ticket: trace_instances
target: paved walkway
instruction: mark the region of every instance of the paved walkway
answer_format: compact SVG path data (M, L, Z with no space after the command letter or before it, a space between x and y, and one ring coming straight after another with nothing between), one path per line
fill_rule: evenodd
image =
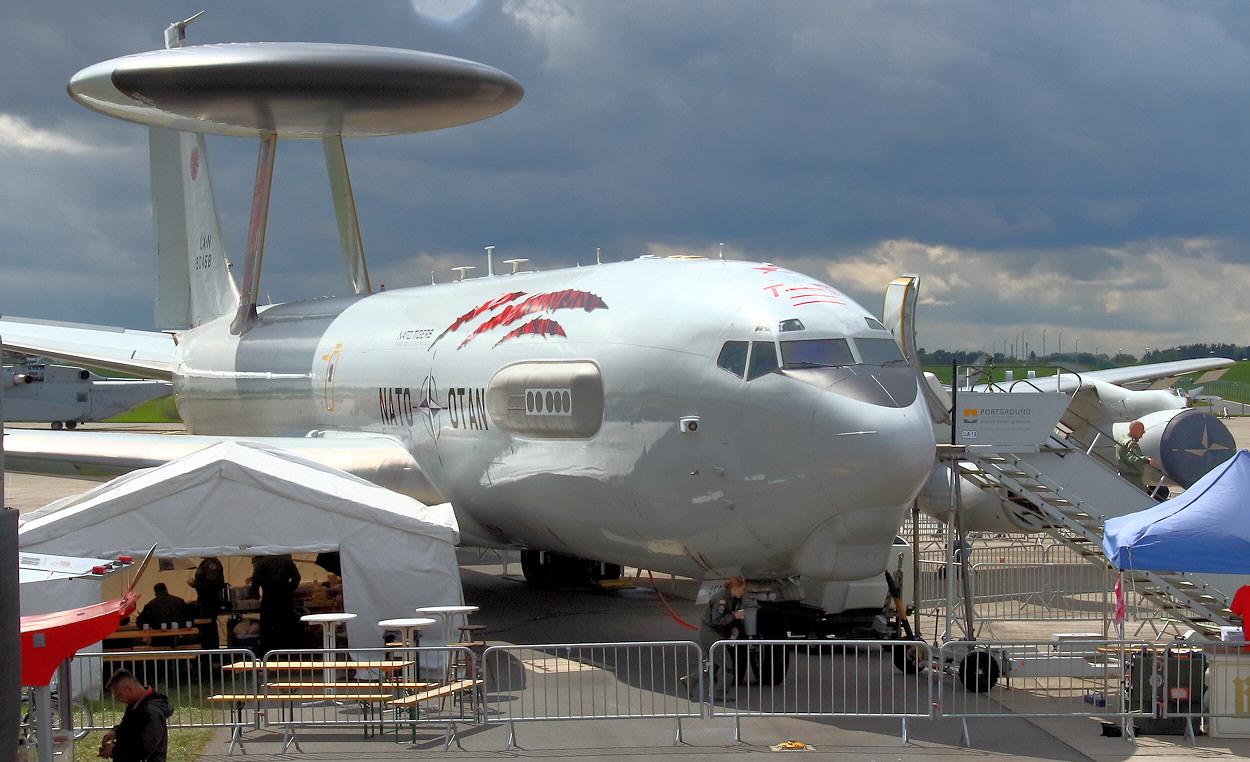
M954 719L908 721L909 745L902 745L899 721L843 719L828 721L780 717L742 720L743 745L734 745L731 719L685 720L682 725L685 744L672 747L673 721L659 720L579 721L518 723L516 730L518 748L505 751L506 731L503 726L467 727L459 737L463 748L442 752L443 734L432 727L418 734L418 743L397 742L395 736L364 738L357 728L299 734L302 752L292 749L281 755L281 734L254 730L245 735L245 753L226 756L228 733L218 732L202 760L237 761L290 759L371 761L440 757L451 759L558 758L633 759L653 756L695 758L701 760L740 759L745 755L774 753L770 746L792 739L811 746L825 758L855 760L947 760L977 758L1111 762L1131 758L1250 759L1250 739L1197 738L1197 747L1190 746L1184 737L1139 736L1136 747L1123 738L1103 737L1100 722L1084 718L1040 719L1033 721L1015 717L968 720L971 748L962 745L963 725Z

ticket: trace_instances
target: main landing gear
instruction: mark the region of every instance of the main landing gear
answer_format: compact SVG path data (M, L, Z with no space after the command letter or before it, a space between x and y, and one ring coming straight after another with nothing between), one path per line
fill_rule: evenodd
M620 579L622 572L621 565L596 561L565 554L546 551L526 549L521 551L522 572L527 582L537 587L549 588L554 587L595 585L603 581Z

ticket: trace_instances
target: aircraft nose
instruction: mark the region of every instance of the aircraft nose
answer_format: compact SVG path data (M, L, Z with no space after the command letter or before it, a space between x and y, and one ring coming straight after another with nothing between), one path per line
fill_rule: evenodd
M913 374L910 404L883 405L860 401L834 392L823 396L816 406L812 419L813 472L819 474L826 491L839 505L851 504L866 507L902 505L910 501L927 479L932 469L935 449L933 430L923 398L916 392Z
M824 393L818 401L812 419L811 473L817 477L826 511L793 556L794 567L801 575L815 579L840 580L862 579L879 574L886 564L887 551L902 522L904 508L926 481L933 466L935 446L928 411L918 393L911 405L894 407L859 401L836 393Z
M816 388L854 400L884 407L905 408L914 404L918 394L917 378L913 368L904 365L886 366L872 366L853 365L836 367L782 369L780 374Z

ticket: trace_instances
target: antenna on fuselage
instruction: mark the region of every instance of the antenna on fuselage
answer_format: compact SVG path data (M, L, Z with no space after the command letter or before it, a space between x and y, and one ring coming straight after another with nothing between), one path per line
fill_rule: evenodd
M451 268L455 271L459 272L460 277L457 279L460 281L467 279L467 272L471 270L476 269L475 266L459 266Z
M493 245L484 247L487 254L487 276L494 276L493 265L493 250L496 246Z
M504 264L512 264L512 274L516 274L519 270L520 265L528 261L526 258L518 258L514 259L504 260Z
M721 241L718 245L718 257L721 261L724 259L723 252L724 243Z
M601 250L598 246L596 249L596 264L601 264Z

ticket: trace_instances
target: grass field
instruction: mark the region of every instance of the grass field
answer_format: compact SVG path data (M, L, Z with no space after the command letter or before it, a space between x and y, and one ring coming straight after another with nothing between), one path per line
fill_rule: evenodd
M167 762L194 762L202 756L216 729L209 727L186 728L177 727L169 729L169 740ZM74 743L74 759L79 760L99 759L98 750L105 731L96 731L90 733L84 738Z
M1220 380L1244 383L1250 383L1250 361L1240 361L1226 371Z
M176 423L180 421L173 397L170 396L148 402L127 413L108 419L110 422L125 423Z

